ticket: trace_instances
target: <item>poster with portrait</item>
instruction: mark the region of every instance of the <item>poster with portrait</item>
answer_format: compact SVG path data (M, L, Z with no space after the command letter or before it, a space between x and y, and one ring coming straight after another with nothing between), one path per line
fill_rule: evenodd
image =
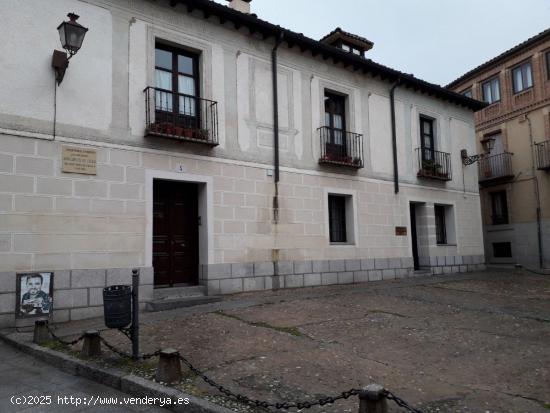
M17 318L45 317L49 317L53 310L53 278L54 274L50 272L17 274L17 291L16 314Z

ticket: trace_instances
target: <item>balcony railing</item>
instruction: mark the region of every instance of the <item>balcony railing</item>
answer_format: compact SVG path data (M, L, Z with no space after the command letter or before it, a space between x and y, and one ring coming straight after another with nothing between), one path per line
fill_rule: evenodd
M452 180L451 154L447 153L425 148L417 148L418 170L417 177L446 181Z
M549 140L535 144L535 148L537 163L537 168L540 170L550 170L550 140Z
M177 93L164 89L148 87L144 90L146 107L146 136L164 137L214 146L218 145L218 125L217 102L189 95Z
M363 153L363 143L361 134L354 133L328 127L327 126L318 128L320 139L320 143L321 147L319 163L346 166L356 168L364 168Z
M490 183L493 181L505 181L513 178L514 177L512 169L512 153L505 152L503 153L482 158L479 161L479 183Z

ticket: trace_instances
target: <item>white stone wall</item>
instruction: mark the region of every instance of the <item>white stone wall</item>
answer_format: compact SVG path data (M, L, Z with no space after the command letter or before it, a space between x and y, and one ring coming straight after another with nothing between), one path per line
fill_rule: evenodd
M193 180L194 176L209 176L213 195L211 212L201 213L213 222L211 251L201 263L206 264L271 261L273 250L278 250L280 260L383 258L411 256L410 238L395 236L395 226L409 226L409 202L421 202L425 204L428 226L426 256L451 255L475 255L482 246L480 231L479 195L404 184L399 194L393 194L393 184L386 181L306 170L283 169L279 186L279 224L273 224L272 200L275 192L269 165L238 162L186 154L179 154L129 147L122 149L112 145L95 146L98 155L97 176L61 173L61 155L64 142L0 135L2 139L0 186L0 232L1 236L0 271L50 269L78 269L150 266L152 262L146 262L146 231L151 222L151 210L146 210L145 193L145 176L148 171L163 171L175 173L176 167L183 166L182 180ZM330 245L328 233L327 197L329 193L344 193L352 196L356 230L353 245ZM456 245L443 247L435 246L433 203L452 205L455 211L457 235Z
M282 46L279 52L279 92L281 181L279 187L279 223L273 224L273 133L270 52L273 43L203 18L198 10L189 15L184 9L168 7L168 3L143 1L61 0L53 2L8 0L0 3L0 15L8 17L0 27L2 39L18 33L19 43L7 42L0 58L0 87L6 97L0 103L0 319L9 324L13 320L15 271L56 271L68 280L59 290L60 320L98 314L97 290L103 285L80 286L73 282L81 269L93 279L95 269L106 276L116 268L151 267L152 178L161 176L201 183L205 196L199 208L206 229L201 234L201 282L216 294L256 289L364 281L411 274L410 202L422 204L421 264L439 272L478 268L483 247L476 167L462 168L459 149L475 152L473 113L463 108L398 87L396 94L396 112L400 182L400 193L394 195L389 96L390 84ZM144 137L145 119L144 87L153 85L155 41L163 41L200 51L201 96L217 101L220 146L210 149L167 140ZM348 129L363 135L365 168L357 171L319 166L320 147L317 129L323 124L323 96L326 89L346 94ZM60 48L56 29L68 10L81 14L81 23L90 28L80 52L72 59L63 83L57 90L57 135L53 141L54 89L51 52ZM419 145L419 114L435 119L436 149L452 154L453 180L445 183L417 179L416 149ZM327 194L341 192L351 197L354 240L350 245L331 245L328 238ZM61 173L61 145L83 145L97 149L97 176ZM457 245L436 246L433 204L453 205ZM73 291L82 307L64 306L64 299ZM395 226L408 227L408 236L395 236ZM33 44L33 53L26 53L18 44Z

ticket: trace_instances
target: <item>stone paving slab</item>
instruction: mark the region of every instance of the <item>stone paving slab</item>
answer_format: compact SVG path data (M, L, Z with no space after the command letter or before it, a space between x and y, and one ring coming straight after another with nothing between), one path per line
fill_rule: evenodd
M374 382L381 384L426 412L541 413L550 411L545 406L550 400L550 277L518 273L483 273L349 285L242 294L227 298L221 303L142 316L141 343L143 352L153 351L160 347L174 347L214 379L234 390L252 397L272 401L314 399ZM310 410L317 413L353 412L357 410L357 399L351 399L334 405ZM103 331L103 335L121 347L128 348L128 341L116 331ZM196 378L194 386L201 396L218 394ZM71 324L59 330L70 336L83 330L83 324ZM101 320L86 323L101 326Z

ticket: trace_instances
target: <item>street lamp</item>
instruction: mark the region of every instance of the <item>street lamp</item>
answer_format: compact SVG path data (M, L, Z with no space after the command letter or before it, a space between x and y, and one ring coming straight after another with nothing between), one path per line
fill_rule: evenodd
M466 148L461 151L462 162L464 166L470 165L478 161L483 158L484 154L477 154L472 156L468 156ZM490 153L494 147L495 142L495 138L488 138L481 141L482 146L485 152L486 153Z
M78 52L82 45L85 36L88 29L84 27L77 22L79 16L73 13L69 13L68 16L70 20L62 22L57 29L59 33L61 44L66 52L55 50L53 51L52 66L55 71L56 80L58 85L62 82L66 70L69 64L69 60Z

